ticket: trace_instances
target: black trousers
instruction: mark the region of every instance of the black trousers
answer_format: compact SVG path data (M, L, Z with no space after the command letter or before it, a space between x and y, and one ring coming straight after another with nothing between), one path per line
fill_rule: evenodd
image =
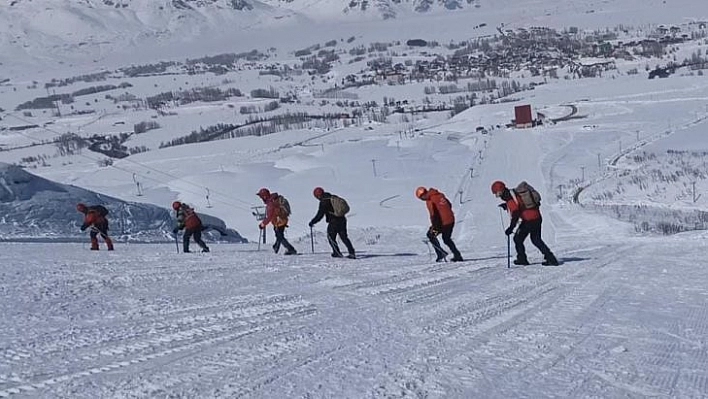
M195 242L204 250L209 250L207 246L201 238L202 235L201 230L192 230L186 229L183 236L183 252L189 252L189 246L190 238L193 237Z
M438 258L444 258L447 254L442 248L437 238L438 233L442 235L442 239L445 244L450 250L455 258L461 258L461 255L455 244L452 240L451 236L454 228L454 223L443 226L437 231L431 227L427 232L427 236L432 245L435 250L436 254Z
M348 236L347 227L347 222L346 218L332 218L328 224L327 229L327 233L328 241L332 249L332 254L336 256L342 256L342 253L336 240L338 235L348 251L349 255L355 255L355 250Z
M515 247L517 254L517 259L523 260L527 260L524 242L527 237L530 236L532 244L539 249L542 254L547 258L552 255L551 251L542 239L541 233L542 231L542 219L531 221L522 221L519 226L514 236Z
M91 226L90 235L91 242L92 241L96 240L98 235L100 234L101 238L105 240L109 237L108 235L109 225L108 227L108 222L103 222L105 223L98 223Z
M273 248L277 253L281 245L285 247L287 251L291 252L295 251L294 247L289 243L284 234L286 226L280 227L274 227L275 237L276 239Z
M98 238L99 234L105 242L108 249L113 251L113 243L111 239L108 234L108 223L106 220L105 222L92 225L90 229L91 250L98 250Z

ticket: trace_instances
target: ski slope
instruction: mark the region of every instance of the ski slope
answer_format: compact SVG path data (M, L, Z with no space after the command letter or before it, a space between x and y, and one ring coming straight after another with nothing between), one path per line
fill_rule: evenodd
M705 309L707 269L700 267L706 237L615 240L587 236L572 247L555 248L564 265L557 267L528 266L506 269L505 253L495 250L465 253L468 262L435 264L417 241L416 232L398 231L399 242L383 240L367 246L356 236L360 260L331 260L322 235L318 235L316 253L310 255L307 240L294 242L303 255L284 257L257 250L255 244L218 246L209 254L176 255L174 245L131 245L111 253L90 251L78 244L1 244L0 261L3 265L2 304L2 367L0 371L0 397L247 397L270 398L296 397L347 398L378 397L490 398L529 397L703 397L708 391L705 369L708 316Z

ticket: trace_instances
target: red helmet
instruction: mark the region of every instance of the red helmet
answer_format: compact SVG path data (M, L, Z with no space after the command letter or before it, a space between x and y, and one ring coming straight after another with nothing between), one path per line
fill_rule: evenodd
M497 194L503 192L506 188L506 184L501 181L496 181L492 183L491 189L492 193L496 195Z
M175 210L179 210L182 205L182 203L178 201L174 201L172 204L172 208Z
M422 185L415 190L415 195L417 198L422 200L424 195L429 191L424 187Z
M76 206L77 211L83 213L85 213L87 211L87 207L86 205L82 203L78 203Z
M265 200L265 199L269 198L271 194L269 190L266 188L262 188L256 193L258 194L256 195Z
M321 187L317 187L313 189L313 194L315 198L319 199L323 196L324 192L324 189Z

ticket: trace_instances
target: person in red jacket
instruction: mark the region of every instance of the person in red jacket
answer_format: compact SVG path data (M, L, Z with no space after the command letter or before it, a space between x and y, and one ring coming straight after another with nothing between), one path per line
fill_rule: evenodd
M262 231L269 224L273 224L276 239L273 248L274 252L278 253L281 245L287 249L284 255L296 255L297 251L288 241L285 237L284 232L288 224L288 210L284 209L280 200L281 196L277 193L272 193L266 188L261 188L256 195L263 201L266 206L266 214L265 219L260 222L259 227Z
M509 212L511 219L511 223L504 233L508 236L514 233L514 241L517 254L514 264L519 265L529 265L524 244L525 239L530 235L532 243L544 254L545 261L541 264L557 266L559 263L556 257L542 239L542 218L539 207L529 208L524 207L523 202L517 193L507 188L503 182L499 181L495 181L492 185L492 193L503 201L499 206ZM520 219L521 221L515 233L514 231Z
M180 230L184 229L183 240L183 253L190 253L189 246L190 238L193 237L195 242L202 248L202 252L210 252L210 250L201 238L202 232L204 229L201 220L192 208L186 204L179 201L173 202L172 207L176 214L177 226L173 229L173 233L177 234Z
M463 261L463 259L451 237L454 227L455 219L451 204L444 194L433 188L418 187L415 193L416 197L425 201L430 217L431 225L427 232L427 236L434 248L437 256L436 262L443 261L448 254L442 249L436 235L442 234L443 242L446 244L453 254L452 262Z
M84 214L84 220L80 230L83 231L90 227L91 250L99 250L98 235L100 235L106 244L108 250L113 251L114 249L112 240L108 235L108 221L106 218L107 211L105 207L101 206L87 206L80 202L76 207L77 211Z

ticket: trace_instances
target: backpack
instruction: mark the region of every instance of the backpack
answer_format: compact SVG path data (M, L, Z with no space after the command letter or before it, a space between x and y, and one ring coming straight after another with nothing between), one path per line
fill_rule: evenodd
M521 200L521 203L525 209L531 209L538 208L541 203L541 197L540 193L524 180L514 189L515 192Z
M350 210L349 206L345 199L335 195L331 195L331 200L333 211L333 215L337 217L344 217Z
M101 205L93 205L95 206L90 206L89 209L92 210L96 211L100 216L105 217L109 214L109 212L107 208L105 206Z
M279 212L280 216L285 217L289 217L291 214L291 209L290 205L288 201L284 196L280 195L279 195L276 200L277 203L279 207Z

